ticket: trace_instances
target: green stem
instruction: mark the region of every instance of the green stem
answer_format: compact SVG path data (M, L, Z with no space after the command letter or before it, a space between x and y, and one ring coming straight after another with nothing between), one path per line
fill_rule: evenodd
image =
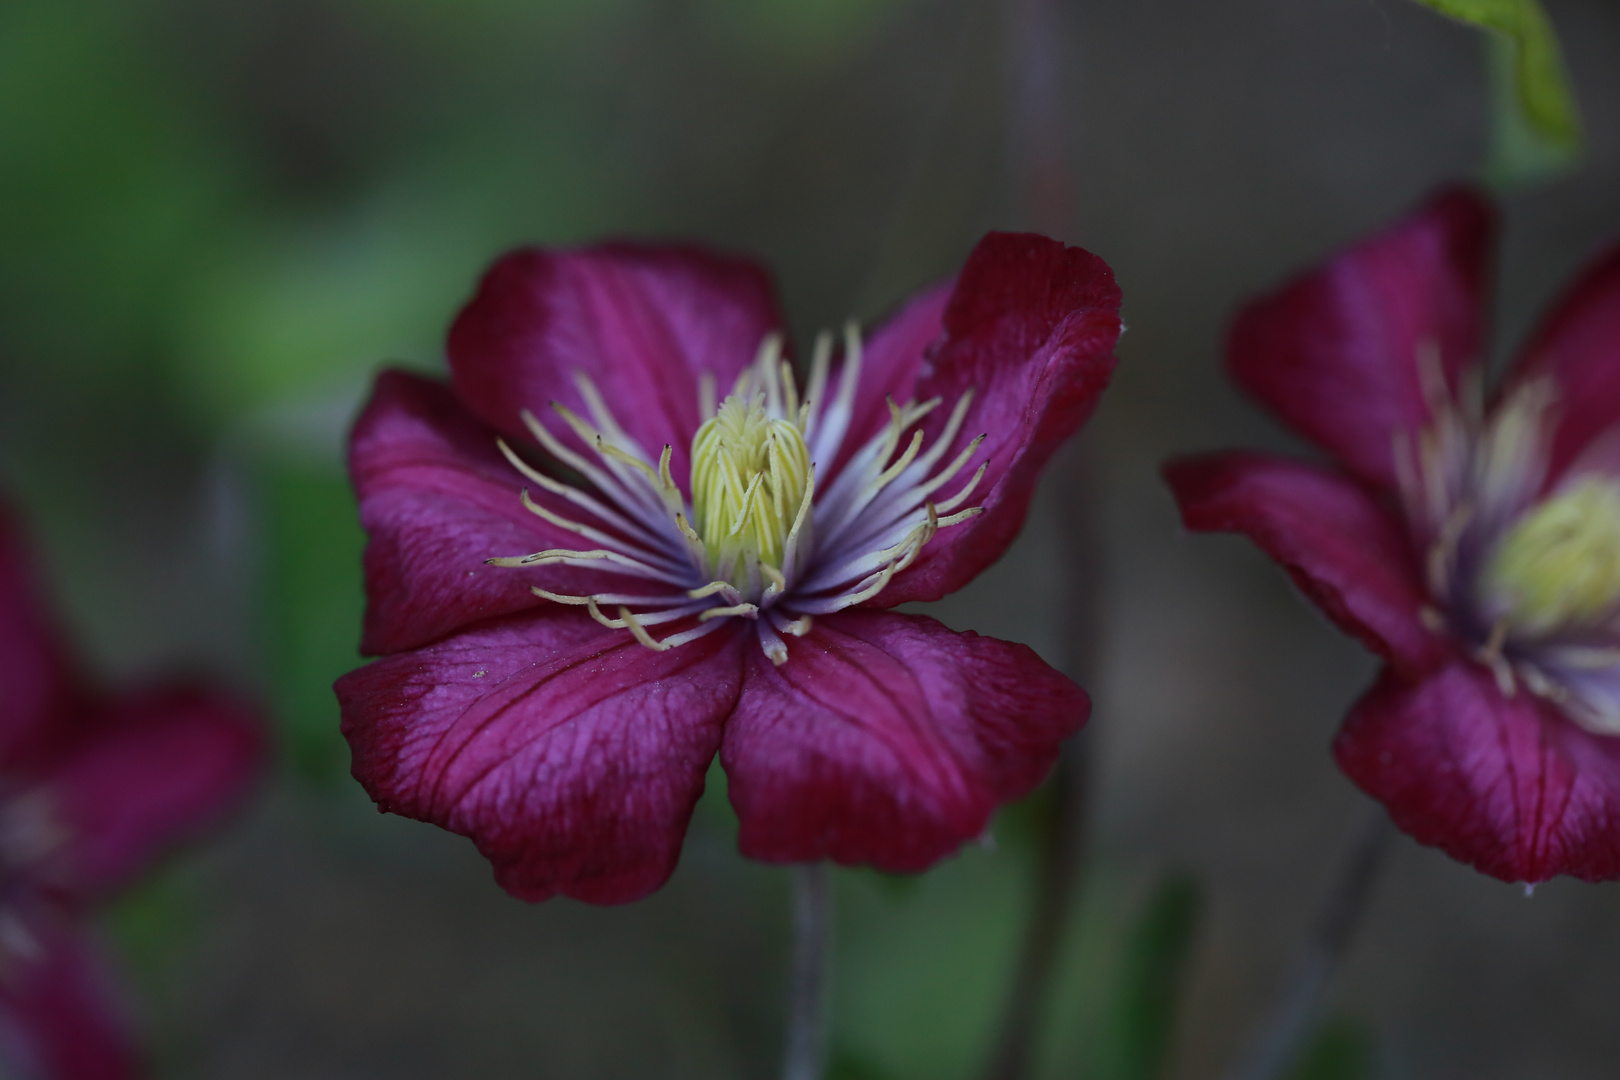
M1315 1030L1327 1000L1328 991L1366 908L1394 830L1382 806L1374 802L1365 807L1356 835L1339 868L1335 882L1318 913L1313 929L1297 954L1291 970L1268 1015L1238 1068L1231 1075L1234 1080L1279 1080L1286 1075Z
M826 1061L826 1004L832 929L833 892L830 868L824 863L810 863L793 868L793 948L782 1080L822 1080Z

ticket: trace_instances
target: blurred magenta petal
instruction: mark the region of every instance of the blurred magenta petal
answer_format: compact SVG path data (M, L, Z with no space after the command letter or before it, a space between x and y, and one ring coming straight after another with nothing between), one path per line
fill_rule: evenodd
M1085 694L1025 646L951 630L928 617L853 611L820 620L789 663L775 668L754 651L745 652L748 675L721 750L745 855L775 863L827 859L897 872L920 871L982 833L997 805L1027 793L1053 765L1062 739L1080 729L1090 710Z
M48 857L40 871L44 882L71 897L97 897L128 883L160 855L216 824L225 813L236 808L258 774L266 749L258 718L235 701L197 688L175 688L119 697L101 705L83 724L78 744L36 782L46 810L66 835L61 850Z
M1455 189L1442 193L1417 212L1242 310L1231 330L1227 353L1231 376L1271 411L1332 453L1362 480L1393 488L1395 481L1391 450L1396 432L1416 430L1430 418L1420 372L1424 353L1432 355L1436 374L1454 386L1461 368L1482 361L1484 303L1495 229L1493 208L1471 190Z
M256 714L238 702L200 687L100 696L76 686L43 606L18 532L0 506L0 776L0 1018L0 1058L48 1080L117 1080L138 1075L137 1042L98 961L80 935L87 906L148 868L154 858L215 823L246 796L265 754Z
M1353 707L1334 746L1339 763L1410 835L1500 879L1535 883L1562 873L1594 881L1620 877L1620 644L1610 599L1575 595L1538 611L1525 607L1525 589L1601 589L1608 530L1604 500L1620 489L1620 444L1612 428L1620 404L1620 248L1597 261L1557 307L1498 393L1485 397L1481 305L1493 226L1493 210L1475 193L1451 190L1408 218L1246 309L1231 336L1229 360L1234 377L1291 424L1332 452L1354 477L1258 454L1228 453L1171 463L1165 471L1190 529L1241 531L1284 567L1318 608L1390 661L1377 684ZM1561 472L1573 462L1591 471L1588 501L1547 501ZM1515 538L1533 548L1506 578L1495 560ZM1550 399L1537 380L1551 376Z
M1453 645L1423 626L1418 613L1428 601L1412 546L1398 519L1354 481L1323 468L1258 453L1232 452L1170 462L1164 470L1189 530L1241 532L1287 570L1300 589L1340 626L1410 675L1439 665L1454 653Z
M601 904L635 900L663 884L676 864L683 836L743 677L736 634L726 629L664 653L646 649L627 634L602 627L576 608L490 622L423 649L384 658L339 679L336 687L354 757L354 773L382 810L434 823L470 838L495 865L499 884L521 899L542 900L559 893Z
M1593 261L1550 314L1514 370L1517 379L1549 374L1557 383L1559 421L1551 453L1550 474L1555 478L1601 436L1620 422L1620 245L1613 246Z
M0 958L6 974L0 980L0 1004L5 1012L0 1024L0 1048L29 1075L44 1080L130 1080L145 1074L136 1049L137 1042L127 1009L96 950L75 931L46 917L24 921L8 913L0 924Z
M359 499L362 523L370 535L365 554L368 603L361 651L369 656L417 647L475 621L542 605L529 586L544 583L561 591L591 591L612 585L612 576L553 567L547 574L485 565L490 557L522 555L549 548L576 546L578 538L526 510L516 496L513 468L501 457L494 436L464 409L449 387L405 372L387 371L379 375L372 398L355 425L350 446L350 469ZM529 493L539 503L552 500L537 487Z
M961 273L944 316L945 337L929 357L913 394L920 402L939 397L944 401L923 427L931 440L944 426L951 406L966 391L975 394L963 428L964 436L987 435L976 460L989 466L968 505L983 506L983 514L941 531L873 602L882 606L938 599L960 588L998 558L1021 528L1041 470L1054 452L1088 420L1116 365L1113 351L1121 332L1120 291L1107 264L1087 251L1032 234L991 233L975 247ZM957 490L955 483L939 492L942 498Z
M1504 697L1488 670L1459 660L1432 677L1412 685L1389 672L1352 710L1334 746L1339 763L1358 785L1386 804L1396 824L1415 838L1504 881L1537 883L1562 873L1593 882L1620 876L1620 740L1591 735L1568 721L1550 704L1525 692Z
M758 264L698 248L620 243L568 251L525 249L506 255L487 272L473 301L463 310L451 329L447 348L456 389L465 404L486 423L509 435L523 433L520 410L541 413L556 401L589 418L588 410L574 378L581 371L590 377L627 431L655 460L663 445L672 445L676 474L685 478L691 440L700 422L699 377L712 371L722 396L780 322L769 276Z
M14 761L23 756L73 708L75 695L69 662L63 651L54 622L46 612L34 564L25 540L6 509L0 505L0 761Z

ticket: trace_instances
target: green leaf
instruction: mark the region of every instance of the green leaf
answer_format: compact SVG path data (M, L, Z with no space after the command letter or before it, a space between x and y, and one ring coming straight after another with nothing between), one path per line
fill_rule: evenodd
M887 1070L880 1064L847 1049L835 1048L826 1070L826 1080L896 1080L895 1074Z
M187 1048L184 1039L188 984L208 933L210 880L207 871L193 861L160 868L111 905L102 921L119 947L120 968L130 977L145 1020L147 1053L155 1058L153 1075L173 1075L170 1067L182 1059ZM0 1078L13 1074L0 1070Z
M707 13L722 33L744 49L770 57L773 61L792 60L808 61L825 60L863 47L903 6L895 0L705 0L700 9Z
M1492 81L1493 151L1486 172L1487 179L1498 187L1512 187L1542 179L1571 167L1580 156L1583 140L1580 120L1554 29L1538 0L1417 0L1439 12L1489 31L1488 58Z
M1578 164L1581 154L1579 134L1570 143L1548 140L1534 125L1520 103L1516 72L1518 48L1511 39L1498 34L1490 34L1486 36L1486 56L1493 100L1490 158L1484 171L1485 182L1499 190L1509 190L1556 178Z
M1297 1065L1289 1075L1289 1080L1365 1080L1374 1075L1376 1066L1374 1039L1364 1026L1338 1021L1326 1024L1319 1030Z
M1184 972L1196 931L1200 902L1196 882L1188 874L1172 874L1158 886L1128 932L1119 964L1117 980L1103 1029L1099 1074L1109 1080L1154 1080L1163 1074L1173 1036Z

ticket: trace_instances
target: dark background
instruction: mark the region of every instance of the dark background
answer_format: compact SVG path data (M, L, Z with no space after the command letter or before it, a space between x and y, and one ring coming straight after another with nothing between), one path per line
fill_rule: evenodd
M108 917L169 1077L390 1077L723 1078L769 1076L777 1053L787 909L785 874L740 860L724 798L705 798L674 881L650 901L616 910L511 901L464 840L374 811L350 780L328 684L357 661L360 537L340 467L341 437L372 370L385 359L438 367L442 331L490 257L517 242L573 243L604 235L683 236L756 253L774 267L796 335L879 314L912 289L953 270L983 230L1023 223L1012 178L1003 13L989 0L14 0L0 7L0 482L29 516L68 624L109 681L179 667L253 687L274 713L283 753L276 776L235 829L167 870ZM1109 260L1126 293L1121 370L1084 441L1096 492L1104 644L1095 671L1093 844L1083 923L1064 954L1039 1076L1106 1076L1093 1050L1124 923L1162 873L1195 870L1204 900L1172 1073L1207 1078L1233 1058L1300 936L1363 802L1327 756L1333 728L1374 664L1292 595L1282 575L1239 539L1183 537L1155 466L1168 453L1228 444L1292 445L1220 378L1223 322L1239 300L1404 211L1440 183L1475 174L1487 154L1486 83L1478 35L1404 0L1074 0L1063 69L1077 217L1070 238ZM1401 839L1333 1001L1333 1022L1372 1055L1374 1076L1486 1079L1613 1076L1620 1043L1620 890L1557 880L1531 897ZM1032 844L1015 811L998 824L995 850L974 848L915 882L842 873L833 1032L838 1072L849 1080L948 1080L975 1075L983 1058L1029 893ZM1608 0L1550 0L1587 124L1590 153L1582 170L1507 200L1496 325L1504 353L1597 243L1620 233L1620 8ZM1080 543L1065 528L1076 473L1054 474L1024 537L1008 558L938 612L954 625L1027 641L1057 660Z

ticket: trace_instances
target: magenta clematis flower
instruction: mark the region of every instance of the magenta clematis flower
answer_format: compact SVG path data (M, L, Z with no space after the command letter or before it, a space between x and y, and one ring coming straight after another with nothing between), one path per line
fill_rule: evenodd
M1033 787L1090 707L1082 692L1025 648L885 609L947 595L992 563L1018 531L1043 462L1089 415L1112 370L1120 298L1108 266L1091 254L1037 236L993 234L977 245L958 281L922 292L865 341L851 327L838 351L825 334L800 377L786 359L768 276L753 264L691 248L612 245L570 251L522 250L497 262L449 333L451 384L385 371L352 434L351 467L369 540L365 561L369 602L362 651L385 656L336 683L356 776L382 808L470 836L510 893L534 901L560 893L599 903L630 901L659 887L672 871L709 763L719 752L746 855L775 863L826 859L917 872L982 832L993 808Z
M0 1061L0 1072L60 1080L115 1080L140 1075L138 1043L104 961L84 931L83 920L89 909L129 882L167 849L212 824L241 801L261 762L263 748L258 721L244 706L195 687L171 686L106 697L86 691L45 613L19 535L0 509Z
M1190 529L1242 531L1287 569L1311 601L1388 662L1376 684L1353 707L1334 744L1337 761L1359 786L1384 803L1402 830L1499 879L1536 883L1562 873L1588 880L1620 879L1620 247L1596 260L1551 313L1493 393L1485 394L1483 304L1494 237L1493 210L1473 192L1456 190L1243 311L1229 337L1229 369L1243 388L1339 460L1337 469L1240 451L1175 462L1165 470Z

